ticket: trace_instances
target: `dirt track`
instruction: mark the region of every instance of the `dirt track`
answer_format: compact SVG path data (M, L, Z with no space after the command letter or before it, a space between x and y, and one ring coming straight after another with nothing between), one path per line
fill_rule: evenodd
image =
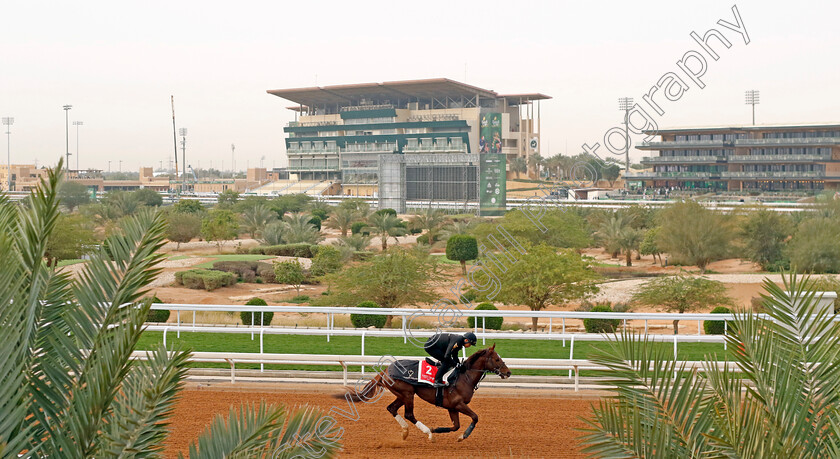
M448 457L554 457L561 458L584 457L576 439L579 434L574 429L586 426L579 416L588 416L591 401L550 398L507 398L483 397L480 392L470 405L481 418L469 440L460 443L456 441L457 434L436 434L434 443L430 443L420 431L412 426L407 441L402 441L399 426L384 408L392 399L384 397L374 404L356 404L360 418L356 422L338 416L339 425L344 428L342 457L362 458L387 457L413 458ZM291 406L309 404L327 411L334 406L341 410L347 408L345 400L338 400L325 393L285 392L241 392L206 390L185 390L182 396L171 424L172 433L167 444L166 457L176 457L178 451L186 452L190 442L197 438L215 414L227 415L230 407L264 400L270 403L285 403ZM415 405L416 418L432 428L452 425L447 412L424 403ZM461 433L466 428L470 419L461 416Z

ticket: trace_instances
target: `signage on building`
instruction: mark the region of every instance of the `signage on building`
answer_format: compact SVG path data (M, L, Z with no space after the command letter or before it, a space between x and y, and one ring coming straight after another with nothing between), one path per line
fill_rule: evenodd
M505 214L506 210L506 156L503 154L488 153L479 155L480 159L479 206L479 214L482 216L500 216Z

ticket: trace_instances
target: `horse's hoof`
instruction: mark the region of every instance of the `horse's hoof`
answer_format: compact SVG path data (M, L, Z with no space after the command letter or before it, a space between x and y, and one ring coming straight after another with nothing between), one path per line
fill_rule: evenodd
M457 440L459 442L463 441L464 439L463 435L462 435L458 437Z
M430 442L434 443L433 433L429 433L428 438Z
M406 440L409 434L409 429L405 428L403 429L402 430L402 439L405 440Z

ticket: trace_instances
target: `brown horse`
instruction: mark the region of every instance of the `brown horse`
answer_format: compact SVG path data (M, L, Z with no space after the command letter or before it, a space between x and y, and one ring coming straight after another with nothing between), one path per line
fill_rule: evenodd
M453 427L439 427L431 430L421 422L417 421L413 411L415 394L428 403L435 404L436 388L423 385L413 385L390 377L387 370L379 373L360 391L350 389L347 394L355 401L365 401L373 399L382 388L389 389L397 399L386 408L401 426L403 439L407 438L409 430L406 420L412 423L433 441L433 433L455 432L460 429L459 412L471 417L472 422L463 434L459 437L458 442L468 438L478 422L478 415L467 406L470 402L479 383L487 372L496 373L503 379L510 377L511 372L496 352L494 343L492 347L480 350L467 358L455 383L443 388L442 407L448 410L453 423ZM397 413L401 406L405 406L405 420ZM389 368L394 365L399 363L392 363Z

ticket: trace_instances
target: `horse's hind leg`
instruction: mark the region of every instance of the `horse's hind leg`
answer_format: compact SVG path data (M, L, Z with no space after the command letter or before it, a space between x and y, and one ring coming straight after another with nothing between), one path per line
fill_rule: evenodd
M397 397L394 402L388 405L387 409L400 425L402 430L402 437L404 441L407 437L409 432L408 424L402 416L398 414L398 410L404 404L400 397Z
M405 400L405 415L406 419L414 424L420 430L424 433L427 434L430 441L434 441L432 431L426 426L421 422L416 420L413 412L414 398L414 394Z
M450 416L453 423L453 427L441 427L433 429L433 433L442 433L453 432L458 431L460 426L459 421L459 412L454 409L448 409Z

